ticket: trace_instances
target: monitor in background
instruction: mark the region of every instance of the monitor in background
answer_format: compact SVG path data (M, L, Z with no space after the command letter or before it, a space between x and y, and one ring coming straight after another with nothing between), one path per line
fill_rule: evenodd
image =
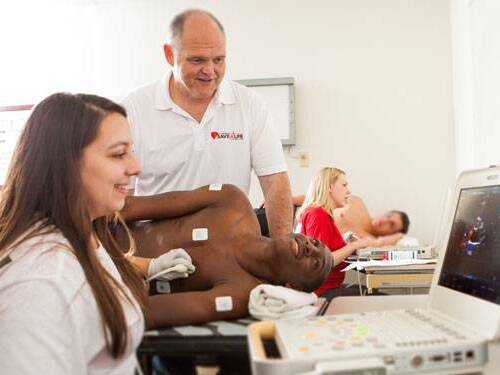
M462 189L458 201L439 280L439 285L498 304L500 304L500 280L498 279L500 266L500 185L484 187Z
M267 104L274 123L275 129L283 145L295 145L295 101L294 78L290 77L284 78L251 79L245 80L237 80L237 82L248 87L262 97Z

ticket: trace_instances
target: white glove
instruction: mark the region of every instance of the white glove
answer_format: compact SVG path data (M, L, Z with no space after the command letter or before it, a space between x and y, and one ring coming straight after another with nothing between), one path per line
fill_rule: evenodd
M148 269L148 281L156 278L170 281L179 278L186 278L196 270L189 255L183 248L179 248L177 249L172 249L159 257L151 259Z
M360 239L355 233L351 231L347 231L342 234L342 238L343 237L345 242L350 243Z

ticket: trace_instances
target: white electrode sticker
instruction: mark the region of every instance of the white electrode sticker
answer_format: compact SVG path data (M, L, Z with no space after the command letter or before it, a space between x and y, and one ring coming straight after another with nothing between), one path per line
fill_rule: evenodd
M170 284L168 281L164 280L158 280L156 284L156 288L158 293L171 293L171 289Z
M192 240L195 241L203 241L208 240L208 229L206 228L194 228L192 232Z
M215 301L215 305L216 311L220 312L227 311L231 311L233 308L233 304L232 297L230 296L222 296L220 297L216 297Z
M212 191L219 191L221 190L223 185L218 183L213 183L215 184L210 184L209 186L209 190Z

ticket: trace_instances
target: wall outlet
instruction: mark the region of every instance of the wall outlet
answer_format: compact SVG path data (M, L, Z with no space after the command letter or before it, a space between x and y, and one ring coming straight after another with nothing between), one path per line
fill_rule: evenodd
M302 167L309 167L309 156L308 152L302 151L303 152L299 152L299 166Z

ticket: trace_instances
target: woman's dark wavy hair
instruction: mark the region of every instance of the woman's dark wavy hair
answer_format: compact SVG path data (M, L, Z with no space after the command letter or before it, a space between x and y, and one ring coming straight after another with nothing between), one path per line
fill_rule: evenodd
M84 148L96 138L100 124L107 115L117 113L126 116L124 108L109 100L95 95L58 93L46 98L34 108L21 134L10 166L0 202L0 258L15 245L29 238L58 229L70 243L95 297L100 314L108 350L114 358L122 356L128 344L128 330L121 301L124 297L131 303L130 298L111 275L104 269L97 257L96 251L90 245L91 236L94 231L113 260L125 284L144 310L146 296L144 284L133 265L126 259L126 253L134 251L134 243L129 235L128 249L121 249L108 228L110 219L124 224L117 214L113 218L101 217L91 221L84 197L80 172L80 165Z

